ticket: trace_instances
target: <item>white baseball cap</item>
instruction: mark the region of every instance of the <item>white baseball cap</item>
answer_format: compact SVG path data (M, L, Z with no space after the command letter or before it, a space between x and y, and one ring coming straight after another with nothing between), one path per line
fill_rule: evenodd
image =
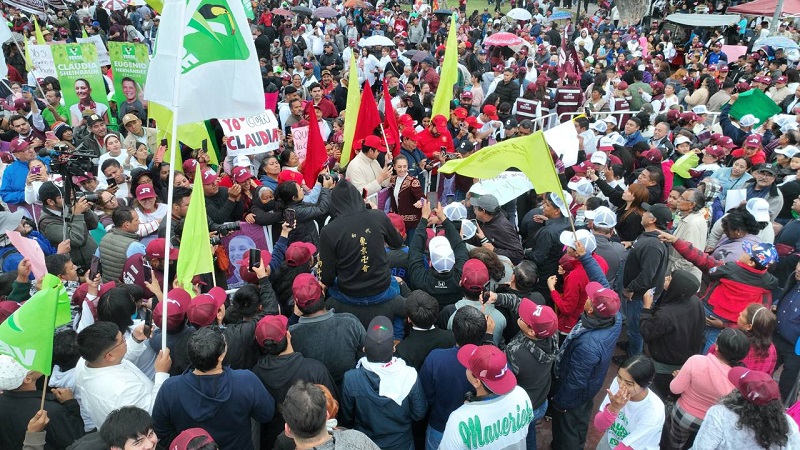
M753 115L751 114L746 114L739 119L739 124L742 126L749 127L757 124L761 121Z
M675 138L674 145L677 146L683 143L691 143L691 139L688 138L688 137L681 135L679 135L679 136Z
M472 238L477 232L477 227L472 222L467 220L462 220L461 225L460 234L463 240L467 240Z
M799 150L796 146L790 145L787 146L781 149L775 149L774 151L775 153L783 155L789 158L791 158L800 153L800 148Z
M606 206L601 206L593 210L589 210L585 211L585 218L588 220L593 220L595 226L606 228L614 228L617 223L617 215Z
M429 248L431 265L436 271L440 273L450 271L455 263L455 258L454 253L447 238L443 236L437 236L432 238L429 244Z
M599 164L604 166L607 164L608 160L608 154L602 151L597 151L591 154L590 161L593 164Z
M589 128L593 130L597 131L600 133L605 133L607 130L607 126L606 122L602 121L601 119L590 124Z
M746 210L755 217L757 222L771 222L771 219L769 209L769 204L766 199L760 198L753 198L748 200L746 204Z
M453 202L444 207L443 210L444 215L451 221L459 221L467 218L467 211L465 206L459 202Z
M595 237L589 230L583 229L579 229L573 233L571 230L566 230L561 232L559 239L562 244L573 249L575 248L575 238L583 244L588 254L593 253L597 246Z
M234 158L234 166L239 167L250 167L251 163L251 161L248 156L244 155L239 155Z
M588 197L592 196L594 194L594 190L592 184L588 179L581 177L575 177L569 181L568 186L569 189L576 191L576 193L583 196Z
M552 192L548 194L550 200L560 211L564 217L569 217L570 215L569 205L571 204L573 200L572 196L568 191L562 191L566 204L564 202L556 193Z

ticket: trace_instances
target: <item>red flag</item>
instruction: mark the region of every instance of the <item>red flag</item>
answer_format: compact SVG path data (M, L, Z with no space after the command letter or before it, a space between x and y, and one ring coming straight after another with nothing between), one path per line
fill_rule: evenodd
M388 89L388 83L383 83L384 113L384 121L383 125L385 134L388 139L390 137L394 139L394 144L392 147L392 155L397 156L400 152L400 145L399 132L393 107Z
M317 177L328 159L325 144L322 138L316 113L313 106L313 102L307 102L306 111L309 117L309 127L306 156L301 171L307 186L314 186L317 181Z
M355 155L355 147L361 147L357 144L366 137L374 133L375 128L381 124L380 117L375 99L370 86L365 82L362 90L362 94L356 127L353 139L353 149L351 150L350 161Z

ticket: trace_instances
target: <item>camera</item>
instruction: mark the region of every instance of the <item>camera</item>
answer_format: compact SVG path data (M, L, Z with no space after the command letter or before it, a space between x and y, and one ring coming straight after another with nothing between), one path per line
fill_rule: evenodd
M40 150L40 156L48 156L51 158L50 167L50 172L60 174L65 177L77 176L81 176L87 173L96 173L96 167L94 161L97 157L94 153L84 152L80 151L80 146L72 151L66 144L55 145L53 150L48 152L44 149Z
M326 179L330 178L330 175L322 173L318 175L317 182L319 183L323 183Z
M215 226L209 231L215 231L222 237L226 236L232 232L240 230L240 226L239 222L226 222Z
M99 200L99 195L97 194L82 192L76 192L75 195L76 200L77 200L81 198L85 198L87 202L92 203L97 203Z
M214 237L210 237L210 244L213 245L221 245L222 242L220 237L216 236L212 236Z
M446 154L445 155L445 160L451 160L456 159L460 156L456 153L448 153Z

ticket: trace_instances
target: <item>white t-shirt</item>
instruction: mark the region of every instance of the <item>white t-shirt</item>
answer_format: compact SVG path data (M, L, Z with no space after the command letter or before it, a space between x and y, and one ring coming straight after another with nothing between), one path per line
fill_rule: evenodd
M518 385L508 394L483 401L478 401L467 403L451 413L445 428L439 450L475 450L480 449L503 450L523 450L527 447L525 442L528 432L528 428L533 416L533 411L528 394Z
M642 401L636 402L630 401L622 408L615 421L603 436L608 442L610 448L616 448L618 444L622 443L637 450L658 450L665 418L665 411L663 403L660 398L649 390L647 395ZM616 393L619 389L618 381L615 377L610 386L610 391ZM598 410L603 411L610 402L608 395L606 395Z

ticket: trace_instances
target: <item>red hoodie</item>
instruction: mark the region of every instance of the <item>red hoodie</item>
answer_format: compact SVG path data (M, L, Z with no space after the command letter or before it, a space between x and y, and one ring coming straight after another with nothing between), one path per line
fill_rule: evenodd
M587 297L585 287L590 281L580 261L576 261L574 268L564 277L563 288L563 295L554 290L550 292L553 301L557 307L558 326L558 330L563 333L569 333L575 325L584 309L584 304ZM608 271L608 263L600 256L593 253L593 257L602 269L605 275Z

